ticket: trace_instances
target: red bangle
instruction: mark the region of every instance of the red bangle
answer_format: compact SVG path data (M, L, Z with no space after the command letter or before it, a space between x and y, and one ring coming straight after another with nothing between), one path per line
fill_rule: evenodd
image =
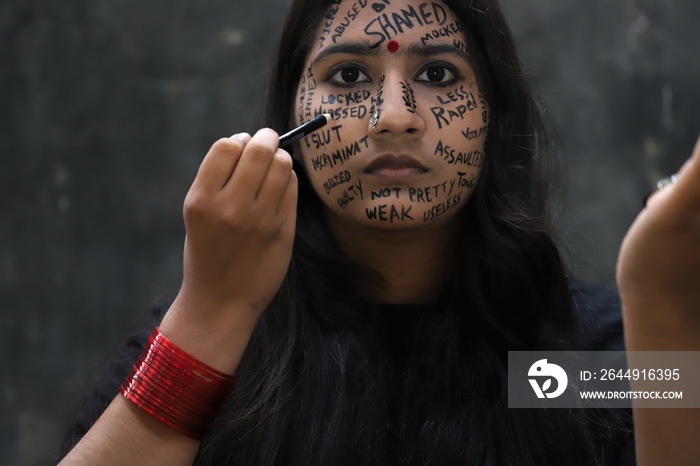
M125 397L152 416L178 431L196 439L201 439L211 426L227 397L233 385L235 377L216 370L190 355L167 339L156 327L148 338L147 343L120 390Z

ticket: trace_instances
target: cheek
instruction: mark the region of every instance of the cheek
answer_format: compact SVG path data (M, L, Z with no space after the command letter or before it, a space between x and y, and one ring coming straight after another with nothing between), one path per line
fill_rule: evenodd
M330 206L339 206L343 210L353 199L362 198L362 181L356 172L350 168L354 159L368 151L370 145L367 129L375 98L370 90L349 90L344 92L317 85L312 73L307 70L297 92L297 123L307 121L322 113L330 113L333 119L329 125L302 139L299 143L300 153L310 181L318 195Z
M336 168L341 168L350 160L364 152L369 146L369 136L367 132L369 116L371 111L371 92L366 90L358 90L341 93L314 90L312 97L307 91L306 103L302 114L303 122L325 113L331 114L332 120L329 125L307 136L300 141L301 149L307 164L314 171L325 171Z
M442 184L416 191L411 201L425 204L422 217L426 222L438 218L453 215L467 203L478 181L486 156L484 149L488 131L489 115L488 105L475 84L469 85L461 84L455 87L430 93L422 92L418 97L418 110L426 122L430 154L436 162Z
M421 96L424 103L420 109L424 116L430 134L435 136L430 138L433 143L433 156L440 159L447 172L456 173L474 173L477 177L484 161L484 147L488 132L489 116L489 107L475 83L458 85L454 88L442 90L429 96Z
M450 88L431 94L425 92L421 94L427 124L439 132L449 132L460 131L465 133L465 137L468 141L472 139L466 136L471 130L483 127L488 127L489 117L489 109L485 99L475 83L461 84L454 88Z
M346 122L337 125L328 130L324 129L305 138L301 143L303 162L311 184L316 193L329 208L341 212L348 210L349 206L361 203L365 198L365 191L362 176L352 165L352 160L369 150L369 137L365 134L360 136L360 131L353 129L356 125L351 125Z

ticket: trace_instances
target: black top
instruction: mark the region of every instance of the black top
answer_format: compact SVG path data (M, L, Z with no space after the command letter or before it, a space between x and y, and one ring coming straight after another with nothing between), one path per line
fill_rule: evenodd
M64 455L80 440L119 392L119 388L128 374L134 362L140 354L149 334L160 321L167 310L167 305L154 310L151 315L138 330L131 334L107 363L97 378L92 391L79 409L74 423L64 445ZM620 302L617 294L603 287L575 282L572 286L572 294L581 326L581 351L624 351L624 344ZM617 409L603 410L606 416L606 427L600 431L600 440L604 450L603 459L603 466L624 466L636 464L634 457L634 443L631 412ZM386 339L387 348L395 348L398 354L403 346L402 338L402 325L411 320L405 318L407 313L420 312L420 307L408 306L382 305L383 316L379 330Z

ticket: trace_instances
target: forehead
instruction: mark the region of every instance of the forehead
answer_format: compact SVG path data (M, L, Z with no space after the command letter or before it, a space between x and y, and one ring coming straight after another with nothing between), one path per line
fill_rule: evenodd
M392 40L399 41L403 39L423 45L463 40L462 26L450 8L441 1L397 0L342 0L333 2L323 17L318 32L316 51L345 42L362 42L373 48L385 46Z

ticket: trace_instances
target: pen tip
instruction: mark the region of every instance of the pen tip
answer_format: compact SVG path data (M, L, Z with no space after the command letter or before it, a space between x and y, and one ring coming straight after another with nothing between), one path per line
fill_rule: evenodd
M325 113L322 115L326 118L326 122L330 122L332 118L332 115L329 113Z

